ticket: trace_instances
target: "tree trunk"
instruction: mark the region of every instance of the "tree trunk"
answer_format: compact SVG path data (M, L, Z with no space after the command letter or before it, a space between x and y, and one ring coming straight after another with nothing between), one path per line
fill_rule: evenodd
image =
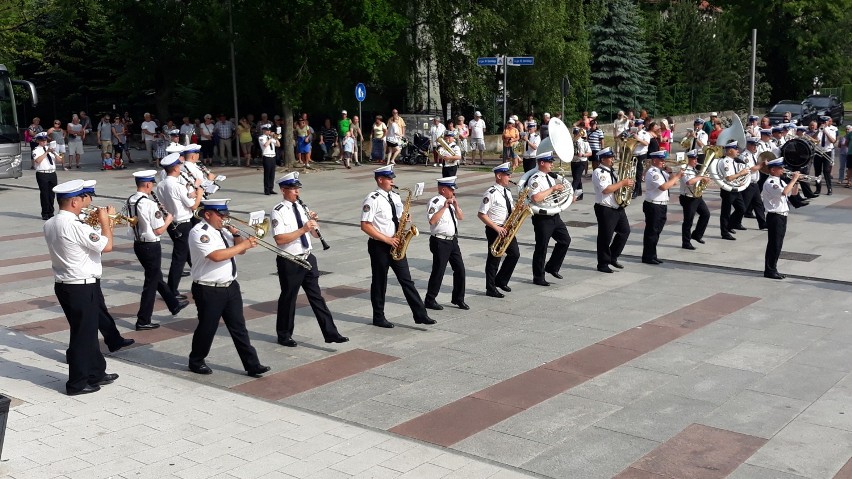
M282 132L284 139L284 158L285 168L292 169L295 162L295 146L293 134L293 114L291 105L285 101L282 101L282 114L284 121L284 128Z

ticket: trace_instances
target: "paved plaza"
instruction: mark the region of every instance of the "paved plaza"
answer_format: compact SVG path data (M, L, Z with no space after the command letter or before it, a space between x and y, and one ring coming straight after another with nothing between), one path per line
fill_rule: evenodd
M457 195L466 217L459 225L467 277L467 312L450 305L451 273L437 299L446 309L428 312L437 325L416 325L392 274L389 280L386 317L398 327L386 330L371 325L370 264L359 222L362 200L375 186L371 167L322 166L301 176L303 200L320 215L322 232L332 249L315 251L322 275L319 281L339 329L351 342L326 345L305 298L299 298L293 349L276 344L275 313L279 289L272 253L258 247L237 258L248 329L262 363L273 368L263 379L246 377L225 327L221 328L207 361L215 373L203 377L187 371L187 358L196 319L193 305L173 317L158 299L154 320L163 323L156 331L133 331L143 277L128 236L117 230L116 250L104 255L103 290L123 336L137 340L132 347L107 355L107 370L121 377L93 395L65 396L67 324L53 291L53 279L39 215L38 192L30 169L21 180L0 180L0 393L13 398L0 465L0 478L462 478L664 478L813 479L852 478L852 275L844 241L852 222L852 190L839 188L791 214L779 270L789 276L781 282L762 278L766 234L747 218L735 241L721 241L718 224L720 200L715 186L705 195L713 216L703 244L695 251L680 249L681 210L674 195L658 251L664 265L640 264L643 223L640 197L626 210L633 229L621 263L626 267L611 275L596 272L594 200L590 180L584 180L586 197L562 214L573 240L561 274L548 288L532 284L533 227L529 221L520 232L521 258L505 299L485 297L484 271L487 250L483 224L475 217L482 193L494 180L489 168L461 167ZM434 192L439 168L400 166L395 183L403 188L425 181L426 193L412 203L413 219L422 232L407 251L413 279L423 296L431 267L425 205ZM213 168L228 177L217 197L230 197L232 214L246 219L250 210L271 210L281 197L262 195L261 172L251 168ZM119 205L135 190L130 171L98 172L97 149L86 152L83 170L59 171L60 181L82 177L98 179L96 205ZM166 270L172 243L165 237L163 265Z

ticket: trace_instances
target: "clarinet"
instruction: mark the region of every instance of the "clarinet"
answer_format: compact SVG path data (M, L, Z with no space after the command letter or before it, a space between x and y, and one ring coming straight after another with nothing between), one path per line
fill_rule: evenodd
M317 234L317 236L323 246L323 250L327 250L331 248L330 247L323 237L318 227L315 231ZM302 201L300 197L297 197L297 200L304 210L310 220L309 210L305 203Z
M151 191L151 196L153 200L157 205L159 209L164 216L169 214L154 192L155 191ZM182 237L182 233L178 230L177 230L176 226L173 221L167 229L171 232L174 238L178 238Z

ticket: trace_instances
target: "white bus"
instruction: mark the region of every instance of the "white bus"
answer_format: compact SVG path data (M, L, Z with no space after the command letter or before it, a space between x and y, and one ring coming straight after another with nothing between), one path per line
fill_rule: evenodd
M17 106L13 89L13 84L25 87L30 93L33 106L37 105L37 95L35 87L30 81L12 80L5 65L0 64L0 178L18 178L22 176L22 164L21 139L17 111Z

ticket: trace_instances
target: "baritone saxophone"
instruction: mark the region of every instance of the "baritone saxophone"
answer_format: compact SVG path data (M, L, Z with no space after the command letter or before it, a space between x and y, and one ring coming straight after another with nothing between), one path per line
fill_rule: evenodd
M503 226L507 231L506 235L497 238L491 246L490 250L490 254L495 257L502 257L520 229L525 220L532 214L527 200L529 193L529 188L525 188L520 191L515 207L506 219Z
M399 261L405 258L408 247L412 239L420 233L417 228L410 219L410 210L411 202L415 192L408 188L399 188L394 185L394 188L408 193L404 205L403 210L399 218L399 226L393 237L399 240L397 246L391 250L391 256L394 261Z

